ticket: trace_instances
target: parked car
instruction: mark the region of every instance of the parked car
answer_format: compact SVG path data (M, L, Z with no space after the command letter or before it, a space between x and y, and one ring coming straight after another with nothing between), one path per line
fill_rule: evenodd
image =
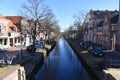
M39 41L41 42L36 42L35 45L36 48L44 48L45 46L45 45L44 41Z
M101 57L104 56L103 48L99 46L94 45L96 46L92 46L88 48L88 53L93 55L97 57Z
M39 41L41 42L36 42L35 45L34 49L32 43L31 45L27 47L27 50L26 48L27 52L31 53L29 52L35 52L37 48L44 48L45 46L45 45L44 41Z
M87 49L91 44L91 42L86 41L82 41L80 44L81 47Z
M36 51L36 47L33 48L33 45L29 45L29 47L28 45L26 51L30 53L35 52Z

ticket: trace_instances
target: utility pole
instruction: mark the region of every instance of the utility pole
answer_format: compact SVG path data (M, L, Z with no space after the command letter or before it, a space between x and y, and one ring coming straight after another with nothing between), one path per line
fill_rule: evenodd
M118 29L117 40L117 44L119 48L120 46L120 0L119 1L119 18Z
M119 1L119 15L118 28L118 37L117 35L118 41L117 45L120 46L120 0Z

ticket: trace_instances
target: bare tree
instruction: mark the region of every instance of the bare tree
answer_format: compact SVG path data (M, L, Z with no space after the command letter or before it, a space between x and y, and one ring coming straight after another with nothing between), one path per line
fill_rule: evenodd
M60 38L61 34L59 25L56 23L54 26L53 31L55 32L56 36L56 40L58 40Z
M77 38L80 40L82 40L84 33L84 24L86 17L86 13L84 12L79 12L79 14L77 15L72 16L75 18L74 24L73 24L77 29L77 33L76 31L77 35Z
M74 15L73 18L76 20L74 22L76 26L80 26L83 25L86 17L86 12L82 11L83 12L79 12L79 13Z
M49 40L50 37L50 33L52 32L52 27L56 24L53 22L57 21L55 19L54 13L53 15L52 11L49 11L46 16L43 22L44 23L44 27L43 31L44 29L43 33L45 34L45 41L47 36Z
M22 16L23 16L26 21L26 25L23 27L22 28L23 32L25 32L32 37L33 41L33 47L34 47L36 39L36 38L39 34L41 31L42 23L50 9L46 6L45 6L43 2L45 0L28 0L28 3L27 4L23 4L22 6L22 10L20 12Z

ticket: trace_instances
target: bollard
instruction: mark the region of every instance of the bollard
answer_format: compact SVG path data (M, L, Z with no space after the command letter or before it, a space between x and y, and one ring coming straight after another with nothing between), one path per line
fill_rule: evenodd
M18 80L26 80L25 72L24 67L20 67L18 70Z

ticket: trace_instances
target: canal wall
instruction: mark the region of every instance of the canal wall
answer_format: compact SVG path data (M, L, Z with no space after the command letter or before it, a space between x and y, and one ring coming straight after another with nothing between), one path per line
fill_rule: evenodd
M78 50L75 46L72 45L75 43L73 43L69 40L66 39L68 43L74 51L81 62L82 64L88 72L90 75L91 76L93 76L91 77L95 79L93 80L99 80L95 73L94 73L89 65L89 64L86 63L90 63L86 61L88 60L81 56L83 55L80 55L80 52L83 50L81 49Z
M0 80L26 80L25 77L26 79L24 67L17 65L15 66L14 67L9 69L1 75L0 76Z
M29 74L28 72L26 76L26 80L33 80L33 76L35 72L36 73L37 72L39 67L41 67L44 62L44 54L43 53L38 57L40 58L33 58L31 62L30 60L30 64L32 64L30 68L31 69L28 69L28 71L26 69L27 72L30 71ZM33 63L33 61L34 61L34 62Z
M86 58L86 57L81 54L81 52L84 50L79 46L74 44L74 42L72 40L66 39L69 44L75 52L77 56L80 60L83 65L90 75L92 77L93 77L94 80L116 80L112 75L108 73L103 70L99 70L98 66L100 66L92 62L91 64L91 61ZM79 48L78 49L78 47L79 47Z
M44 59L45 61L44 56L43 54L39 59L40 60L35 60L34 58L34 61L38 61L34 67L33 67L31 72L29 72L31 73L27 75L27 79L25 80L34 80L34 74L38 72L37 71L41 68L44 63ZM52 44L50 49L47 49L46 54L46 56L49 56L50 52L55 48L56 44L56 42L55 42Z

